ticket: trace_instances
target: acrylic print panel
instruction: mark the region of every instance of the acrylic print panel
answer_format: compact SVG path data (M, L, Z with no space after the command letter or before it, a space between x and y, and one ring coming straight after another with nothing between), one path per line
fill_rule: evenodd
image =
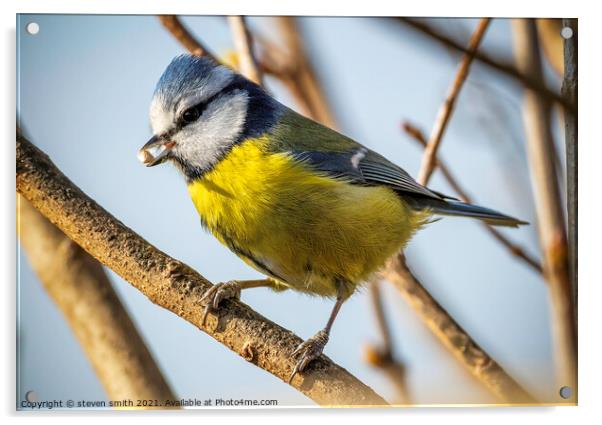
M574 106L570 88L575 87L576 23L569 20L447 19L181 16L19 15L17 20L18 98L17 188L19 199L17 408L21 410L143 408L191 408L412 405L519 405L576 404L574 330L572 310L574 247ZM543 277L546 258L554 260L552 271ZM210 283L229 282L208 293ZM405 258L392 255L404 245Z

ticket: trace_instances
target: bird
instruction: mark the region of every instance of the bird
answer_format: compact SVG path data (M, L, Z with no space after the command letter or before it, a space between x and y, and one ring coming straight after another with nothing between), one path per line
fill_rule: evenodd
M138 159L148 168L169 161L181 172L203 227L247 264L264 275L267 279L242 281L233 280L215 284L201 296L204 308L203 323L209 313L215 313L224 299L239 299L243 288L268 287L276 291L292 290L334 300L334 305L324 328L298 346L292 353L290 383L297 374L303 374L314 359L320 356L329 340L333 324L344 302L381 270L387 259L402 250L417 231L442 216L454 216L474 218L493 225L516 227L528 223L491 209L465 203L419 184L404 170L376 152L351 139L296 112L278 101L261 87L228 67L206 57L184 54L175 57L160 76L151 100L149 115L153 136L138 152Z

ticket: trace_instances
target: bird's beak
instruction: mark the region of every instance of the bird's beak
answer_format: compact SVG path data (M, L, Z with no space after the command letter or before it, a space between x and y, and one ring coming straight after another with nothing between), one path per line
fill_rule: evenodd
M176 144L176 142L164 139L159 136L155 135L138 151L138 159L145 165L149 167L157 165L165 161Z

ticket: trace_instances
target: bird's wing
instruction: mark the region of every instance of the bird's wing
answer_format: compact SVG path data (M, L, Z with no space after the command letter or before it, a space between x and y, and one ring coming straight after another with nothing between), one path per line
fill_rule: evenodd
M420 185L406 172L380 155L364 147L360 147L348 153L316 151L294 151L290 153L297 160L307 164L318 171L326 173L332 177L350 180L351 182L369 185L386 185L398 191L413 195L419 195L437 199L443 199L440 195Z
M289 154L298 160L305 163L319 171L334 177L348 180L354 183L370 185L385 185L405 194L436 199L443 199L440 195L419 184L405 171L382 156L349 138L335 131L302 116L291 110L286 108L277 128L272 134L271 145L275 151Z

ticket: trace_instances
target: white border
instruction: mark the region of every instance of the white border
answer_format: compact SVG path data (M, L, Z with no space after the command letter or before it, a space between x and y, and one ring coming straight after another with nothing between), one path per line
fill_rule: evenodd
M579 5L575 2L548 1L544 2L517 0L505 0L501 2L479 2L464 0L444 1L395 2L388 0L373 0L360 2L311 0L297 1L257 0L233 0L211 1L170 0L152 3L141 1L123 1L118 3L110 1L94 0L63 0L50 2L43 0L20 0L18 8L21 13L96 13L147 14L167 13L186 14L231 14L272 15L276 14L334 16L453 16L493 16L498 17L521 16L572 17L577 15Z

